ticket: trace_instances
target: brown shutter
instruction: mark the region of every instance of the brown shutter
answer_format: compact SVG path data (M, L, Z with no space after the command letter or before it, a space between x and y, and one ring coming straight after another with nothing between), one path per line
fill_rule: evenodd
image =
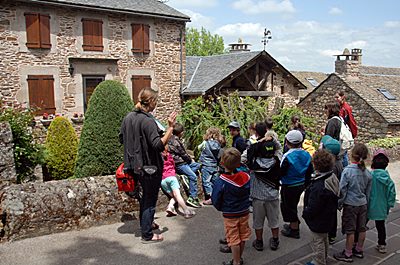
M31 107L39 108L40 109L34 113L38 114L42 114L46 112L50 114L55 114L55 110L54 89L54 81L53 76L49 75L28 75L28 80L29 102Z
M136 104L138 100L138 96L140 91L144 88L151 88L151 78L150 76L138 75L134 75L136 76L132 76L132 92L134 103Z
M83 33L82 31L83 39L83 46L82 46L84 51L89 50L92 46L92 23L90 20L82 19L82 27Z
M40 31L39 14L35 13L25 13L26 28L27 40L26 44L28 48L40 48Z
M143 25L143 52L147 54L150 53L150 42L149 35L150 29L149 31L150 26L148 25Z
M102 21L93 21L93 43L92 41L93 46L94 47L92 47L94 51L103 51L103 42L102 25Z
M143 29L142 24L132 24L132 40L133 44L132 51L134 53L142 53L144 52L143 45Z
M43 48L47 49L51 48L50 31L50 16L46 15L40 15L39 22L40 20L40 44L41 48Z
M103 43L102 24L102 20L82 19L83 37L83 46L82 46L84 51L103 51Z

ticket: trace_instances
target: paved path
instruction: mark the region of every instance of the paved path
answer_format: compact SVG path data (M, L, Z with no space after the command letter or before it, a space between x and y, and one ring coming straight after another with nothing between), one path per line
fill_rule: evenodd
M78 231L73 231L26 239L13 242L0 244L0 265L54 265L58 264L67 265L118 264L122 265L129 264L147 265L166 264L189 265L218 264L231 258L230 254L223 254L218 251L219 245L217 240L223 236L223 226L221 215L212 207L205 207L198 210L195 218L187 220L179 216L167 218L163 212L157 213L159 223L166 239L163 243L144 245L140 243L140 237L137 220L126 220L116 224L100 226ZM282 264L303 264L310 259L311 251L309 244L311 236L309 230L303 223L301 227L301 239L292 239L281 237L281 244L278 251L271 251L268 247L261 253L251 247L251 242L254 238L254 232L251 241L247 243L244 254L245 265ZM366 257L362 260L355 259L354 264L371 264L400 265L400 207L398 203L395 209L390 215L387 227L388 241L388 254L380 254L373 248L377 239L375 228L368 231L365 251ZM392 163L389 170L393 179L395 180L398 193L397 198L400 202L400 162ZM342 249L344 244L344 236L339 242L330 248L329 254ZM265 231L264 237L266 242L270 235L269 231ZM340 264L331 259L329 264Z

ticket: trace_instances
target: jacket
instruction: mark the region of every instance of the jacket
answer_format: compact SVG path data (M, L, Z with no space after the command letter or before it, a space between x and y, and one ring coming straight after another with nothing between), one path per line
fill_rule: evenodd
M352 113L352 109L350 105L346 102L344 102L341 107L339 115L344 119L344 121L349 127L353 137L354 139L357 135L358 131L357 124Z
M211 139L208 140L204 142L204 146L201 152L199 159L203 166L212 167L217 167L219 163L221 146L219 142L215 140Z
M233 147L239 150L241 152L239 153L243 153L243 151L247 149L247 144L245 139L239 135L235 135L237 136L233 137L232 147Z
M310 230L316 233L328 233L334 225L334 221L336 218L339 194L339 182L337 177L331 172L313 174L310 186L306 189L304 199L303 217Z
M372 186L371 190L369 203L368 208L368 219L373 220L386 220L390 208L394 207L396 198L395 186L387 170L380 169L376 169L371 172L372 178Z
M176 176L175 165L174 161L170 153L169 152L165 158L164 156L164 166L163 168L162 179L165 179L172 176Z
M155 174L161 177L163 169L163 159L161 153L164 149L164 145L161 140L161 136L162 132L157 125L152 115L137 109L127 114L122 122L119 135L120 141L124 146L124 161L125 169L133 171L134 174L143 175L143 166L148 166L150 165L158 167Z
M169 147L169 151L171 154L173 158L176 165L176 166L184 164L190 164L192 161L191 157L188 155L183 144L179 138L178 136L172 135L168 143Z
M250 199L249 201L250 189L250 176L246 173L242 171L234 174L223 174L215 181L211 198L212 202L214 206L218 211L222 211L224 218L236 218L247 215L249 213Z
M295 186L309 183L313 169L311 162L311 158L310 154L306 151L300 148L293 148L284 154L282 158L280 171L281 175L281 184L289 186Z
M370 172L366 169L363 171L359 168L357 164L351 164L343 170L340 182L340 191L339 208L344 204L355 206L360 206L368 204L370 192L371 192L372 178Z

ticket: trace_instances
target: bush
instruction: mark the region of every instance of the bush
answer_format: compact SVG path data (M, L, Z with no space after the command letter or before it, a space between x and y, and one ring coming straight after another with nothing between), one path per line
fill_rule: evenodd
M368 142L368 146L374 147L387 148L392 148L396 146L396 145L400 145L400 138L381 138L383 139L378 139Z
M17 182L20 183L32 179L35 166L43 162L43 149L41 145L34 142L32 134L32 130L30 127L34 118L33 112L28 109L21 107L4 107L0 101L0 121L8 122L11 128L13 137L13 145L14 159L17 176Z
M49 173L52 178L57 179L65 179L73 176L74 172L75 165L77 153L78 143L78 139L75 131L68 119L64 117L56 117L51 123L48 129L45 146L46 148L46 166Z
M75 177L79 178L83 177L103 175L114 174L116 169L123 161L123 148L119 141L119 133L121 124L123 119L128 112L132 111L133 107L133 103L129 94L125 86L117 81L106 80L99 84L96 88L90 99L84 122L78 149L78 154L75 172Z

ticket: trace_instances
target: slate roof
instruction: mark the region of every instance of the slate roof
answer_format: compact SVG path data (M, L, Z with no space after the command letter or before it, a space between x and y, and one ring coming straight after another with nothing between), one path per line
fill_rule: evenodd
M313 78L319 84L321 84L328 76L328 74L320 72L299 71L298 71L292 71L291 73L301 82L308 88L305 90L300 91L300 97L304 97L311 92L317 87L313 85L306 79L309 78Z
M102 9L107 11L140 15L147 16L154 16L165 17L170 19L186 21L190 21L190 17L182 13L167 5L156 0L22 0L28 2L40 3L45 4L74 6L75 7L94 9Z

